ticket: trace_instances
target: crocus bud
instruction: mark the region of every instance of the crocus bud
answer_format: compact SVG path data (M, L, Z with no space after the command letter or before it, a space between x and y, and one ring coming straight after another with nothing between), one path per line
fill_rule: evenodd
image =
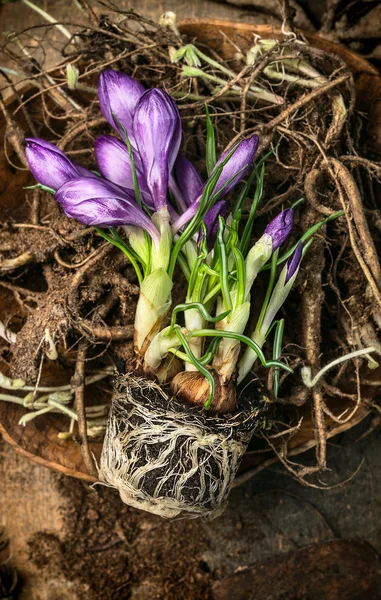
M289 283L291 279L295 279L301 263L303 247L302 242L299 242L293 253L287 262L287 268L285 280L285 284Z
M71 180L82 176L95 177L95 175L86 169L75 164L60 150L54 145L41 139L35 138L26 138L25 142L26 146L25 152L30 170L35 179L41 184L56 190L65 183Z
M103 177L116 184L133 192L134 187L130 157L126 145L116 138L108 135L104 135L97 138L94 145L95 156L101 173ZM141 162L139 152L133 150L134 163L138 182L139 190L143 203L150 208L153 208L152 200L143 174L141 168Z
M135 80L124 73L111 70L106 70L100 74L98 82L98 94L101 112L110 125L118 131L123 136L123 130L120 125L124 127L131 143L135 147L133 127L133 116L138 102L145 90L143 86Z
M293 226L293 213L292 209L285 209L271 221L258 241L250 250L246 258L246 295L248 294L259 272L269 259L271 255L287 238Z
M269 235L272 240L272 250L274 251L283 244L289 235L291 231L293 224L293 212L290 208L284 210L271 221L264 231L264 235Z
M147 231L155 243L159 244L160 238L158 230L152 222L134 200L132 196L118 186L99 178L82 178L69 181L58 190L55 196L56 200L60 203L66 215L70 218L74 218L84 224L104 228L131 225L139 227Z
M258 135L254 135L246 139L245 139L238 144L233 154L224 166L221 174L218 180L213 193L215 194L224 188L221 195L225 196L230 190L242 180L248 172L254 160L258 145L259 140ZM209 178L210 178L226 157L231 151L230 150L223 153L217 162ZM227 185L227 183L231 178L232 180ZM236 177L233 176L237 173Z
M302 256L302 242L299 242L295 250L281 271L277 284L275 286L268 305L261 329L265 336L272 323L277 313L289 295L298 272Z
M154 88L144 93L136 108L133 125L135 138L141 159L142 168L147 182L147 186L151 194L156 211L158 211L167 204L167 196L169 177L178 153L182 135L180 114L174 101L164 90Z
M223 200L218 202L208 211L203 220L206 228L206 241L209 252L213 249L216 240L219 220L219 216L225 216L227 209L227 202ZM200 244L202 237L202 231L199 232L198 244Z
M219 194L219 199L229 193L234 186L237 185L248 172L255 157L258 145L258 135L253 135L238 144L234 152L224 166L213 191L213 195ZM179 230L194 217L198 209L201 197L201 193L200 195L177 220L173 226L174 233ZM216 170L226 158L231 150L224 153L217 162L208 180L212 177Z
M69 63L66 66L67 80L68 86L70 90L74 90L76 89L79 75L79 71L76 67Z
M176 160L174 167L174 172L178 186L181 192L186 205L188 207L199 197L203 184L202 180L195 168L189 160L180 154Z
M253 333L251 337L261 348L265 341L267 333L276 315L288 296L298 273L302 256L303 245L300 241L295 250L283 268L273 291L262 323ZM239 372L238 383L240 383L251 369L257 358L256 354L251 348L247 348L239 364Z

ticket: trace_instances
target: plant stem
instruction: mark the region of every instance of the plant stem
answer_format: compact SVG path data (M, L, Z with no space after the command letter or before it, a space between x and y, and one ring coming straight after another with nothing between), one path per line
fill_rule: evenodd
M22 0L22 2L40 15L46 20L51 23L56 25L57 29L66 37L70 40L72 38L72 34L62 25L58 23L56 19L55 19L49 14L29 0Z
M375 352L378 350L372 346L370 347L364 348L350 353L338 358L333 361L329 363L324 367L311 379L311 369L308 367L303 367L301 371L303 383L309 388L313 388L327 371L336 366L351 359Z

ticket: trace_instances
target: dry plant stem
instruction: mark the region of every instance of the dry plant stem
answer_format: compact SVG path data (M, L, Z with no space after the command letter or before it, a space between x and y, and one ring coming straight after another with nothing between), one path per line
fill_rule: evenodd
M304 188L308 201L318 213L320 213L326 216L329 216L335 212L333 209L327 207L319 202L317 195L317 182L321 175L321 169L317 168L308 172L305 179L305 184Z
M134 325L116 326L98 326L93 324L89 321L83 319L78 323L78 327L84 331L93 341L128 341L133 339L134 333Z
M95 128L102 124L106 122L102 116L101 118L91 119L93 120L78 123L63 136L57 145L61 150L65 150L66 146L87 129Z
M263 127L268 130L273 128L281 123L293 113L306 105L313 100L317 98L321 95L336 87L340 85L349 79L349 75L345 74L333 80L328 82L320 87L315 89L309 93L305 94L298 100L293 104L283 111L276 117Z
M8 271L13 270L26 265L34 261L36 256L30 252L26 252L14 258L6 259L0 261L0 271Z
M304 261L306 287L302 293L303 337L307 362L313 372L317 372L320 367L321 321L321 311L324 298L324 293L322 287L322 273L325 264L324 257L324 240L320 236L315 239L313 252L307 254ZM317 466L324 469L326 465L326 427L324 415L324 401L320 386L315 386L312 390L312 395L314 410ZM305 228L319 219L315 209L309 209L303 224Z
M258 76L272 59L272 51L271 49L264 53L261 59L257 65L253 69L245 85L242 93L242 97L240 109L240 117L241 121L240 128L240 133L243 134L246 129L246 118L247 98L250 88L255 80Z
M305 94L295 102L285 109L278 115L270 121L260 126L256 126L246 130L246 135L253 133L258 133L264 141L261 145L261 149L264 150L271 141L271 138L266 139L264 134L268 134L270 132L275 130L277 126L293 115L294 113L330 90L340 85L349 79L349 75L345 74L317 88L310 92ZM231 148L240 138L242 135L240 131L229 143L226 149ZM199 104L197 103L193 108Z
M37 226L40 222L40 210L41 192L37 187L34 191L33 189L32 197L31 218L31 223Z
M6 140L11 144L19 159L23 166L24 167L28 167L25 155L23 148L22 141L24 138L23 134L15 124L11 118L1 95L0 93L0 108L3 114L5 120L6 130L6 134L4 137L4 143L6 143Z
M111 244L104 244L96 254L91 258L78 270L71 283L68 293L68 301L69 307L74 307L76 303L77 299L77 294L78 288L86 274L101 260L105 259L114 249Z
M89 447L87 435L87 429L84 394L85 388L85 363L87 354L88 344L84 339L79 344L78 354L77 355L75 373L71 383L75 391L75 408L78 419L78 429L81 440L81 450L83 459L87 469L90 474L96 477L98 476L97 470L91 453Z
M353 177L346 167L335 158L330 158L328 162L321 166L328 168L338 190L339 198L346 215L350 238L352 248L368 282L373 293L375 299L381 310L381 269L376 249L365 216L359 191Z
M211 96L205 98L200 102L196 102L192 104L185 105L178 107L181 109L193 110L194 109L199 108L205 104L208 104L214 101L223 96L235 85L243 78L248 74L252 67L250 66L245 66L235 77L227 82L218 92Z

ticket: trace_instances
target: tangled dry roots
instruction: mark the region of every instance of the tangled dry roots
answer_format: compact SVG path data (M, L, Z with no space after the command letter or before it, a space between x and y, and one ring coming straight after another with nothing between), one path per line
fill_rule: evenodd
M242 457L255 429L263 423L264 416L257 406L226 417L208 417L199 408L185 406L173 399L169 399L160 387L148 380L129 375L119 376L116 385L117 391L113 399L101 459L99 476L101 481L117 489L125 503L167 518L181 516L192 518L204 516L210 520L220 515L226 505L229 493Z
M315 236L313 247L304 258L299 282L282 310L287 323L282 356L295 371L295 376L283 375L279 403L294 405L285 419L287 431L295 426L294 407L304 408L304 415L313 413L317 464L309 472L309 476L326 468L327 427L331 421L340 427L367 406L378 408L373 400L380 381L380 369L371 376L359 359L332 371L312 390L300 384L299 367L307 364L314 375L326 364L351 351L371 345L381 354L381 221L379 202L381 180L380 110L377 74L362 65L355 82L348 65L337 55L294 40L286 35L251 68L242 60L253 41L250 35L182 26L180 36L129 10L123 12L109 0L100 1L108 14L97 14L83 2L90 21L85 27L72 24L74 36L61 50L63 62L53 70L45 62L56 48L53 23L9 36L1 50L22 77L17 79L17 89L7 74L0 71L0 109L4 117L4 135L0 136L0 175L6 185L2 194L2 222L0 230L0 318L17 336L17 344L3 344L0 369L31 383L50 374L43 341L46 328L60 351L60 365L71 373L80 339L88 343L86 371L131 360L135 301L139 291L131 266L90 229L63 217L55 200L38 189L26 191L26 202L15 202L23 185L33 183L26 170L23 141L26 136L42 137L57 144L72 159L94 170L93 139L110 131L99 110L96 94L97 75L105 68L117 68L136 78L147 88L161 86L176 98L184 126L183 151L206 178L204 159L206 134L205 103L209 105L219 154L236 140L257 133L261 141L258 158L272 148L266 164L264 197L258 209L254 240L277 212L303 196L306 200L298 207L290 247L309 227L343 209L344 215L325 224ZM183 77L181 64L171 63L171 52L193 41L217 62L237 74L222 87L212 88L209 80ZM271 79L266 68L279 62L280 55L308 63L324 75L322 85L307 89L302 78L293 83ZM253 102L248 91L254 82L268 92L282 96L283 104ZM79 68L78 89L68 90L65 67L69 63ZM327 32L335 20L331 16L345 7L328 1L323 30ZM272 372L257 370L255 376L272 391ZM173 296L175 304L184 298L184 281L179 278ZM299 480L306 471L304 466L289 462L288 466ZM287 461L288 443L285 433L277 450ZM258 278L258 300L265 293L266 277ZM248 215L251 195L243 207L243 217ZM205 67L210 75L222 75L212 67ZM2 95L13 91L12 99L4 101ZM48 308L56 305L51 319ZM340 96L347 110L340 109Z

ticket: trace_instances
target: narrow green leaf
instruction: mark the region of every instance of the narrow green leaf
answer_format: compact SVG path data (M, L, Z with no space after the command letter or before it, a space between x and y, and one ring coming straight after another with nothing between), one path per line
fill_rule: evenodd
M251 204L249 215L245 225L244 231L241 239L240 250L245 258L248 250L254 222L255 215L260 201L262 197L264 184L265 166L263 162L259 175L257 168L255 172L257 180L257 184L254 196L252 206Z
M277 321L274 339L273 352L273 359L277 361L280 357L282 352L282 345L284 330L284 318ZM278 398L279 391L280 377L280 372L278 367L275 367L273 377L273 391L275 398Z
M224 220L220 215L219 220L217 238L217 244L220 267L220 275L221 291L224 303L225 310L229 312L232 310L232 301L230 293L229 284L229 275L228 260L224 238Z
M214 379L210 371L207 370L194 355L191 349L185 336L182 332L180 328L176 329L176 333L184 348L185 352L188 357L189 361L193 364L198 371L205 376L209 383L210 389L209 399L205 402L204 407L206 410L209 409L214 397L215 385Z
M216 146L215 133L213 125L211 119L208 106L209 105L205 104L206 122L206 126L207 130L206 135L206 165L208 177L213 170L217 161L216 154Z

